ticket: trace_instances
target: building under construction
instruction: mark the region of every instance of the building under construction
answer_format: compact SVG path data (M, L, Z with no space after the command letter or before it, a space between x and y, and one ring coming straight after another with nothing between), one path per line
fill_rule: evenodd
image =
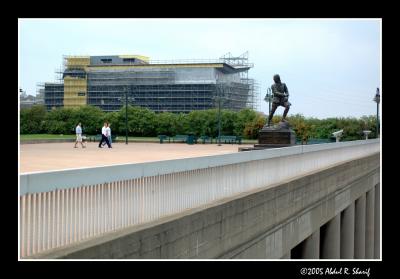
M247 52L238 57L233 57L230 53L216 60L151 61L148 57L137 55L99 56L65 56L62 68L59 72L58 82L41 84L44 89L44 95L45 105L48 110L59 107L76 107L84 105L92 105L100 108L105 111L118 111L127 101L132 105L148 108L156 112L189 112L193 110L203 110L217 107L220 103L222 108L237 110L248 108L257 109L259 89L255 81L248 77L248 70L254 66L248 60Z

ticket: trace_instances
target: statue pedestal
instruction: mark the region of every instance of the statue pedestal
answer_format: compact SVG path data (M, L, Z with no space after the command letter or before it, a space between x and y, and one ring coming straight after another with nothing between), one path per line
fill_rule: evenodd
M269 148L274 147L282 147L294 145L296 141L295 133L290 127L289 122L281 122L277 125L273 126L264 126L259 133L258 144L254 147L265 147Z
M286 147L295 145L296 139L295 133L290 127L289 122L281 122L277 125L271 126L265 126L261 129L259 133L258 144L255 144L254 147L246 148L239 148L239 151L245 151L265 149L274 148Z

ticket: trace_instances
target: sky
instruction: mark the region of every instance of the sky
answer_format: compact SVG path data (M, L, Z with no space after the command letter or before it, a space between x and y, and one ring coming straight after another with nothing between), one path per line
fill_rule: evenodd
M56 77L55 71L61 67L64 55L108 55L135 54L147 56L154 60L195 59L217 59L227 53L238 56L248 50L250 63L254 63L254 67L249 71L249 77L255 79L260 85L259 103L258 110L268 114L268 103L264 101L265 94L273 82L272 78L274 74L279 74L289 90L291 107L288 115L300 113L307 117L325 118L330 117L359 117L365 115L376 115L376 103L372 100L375 95L377 87L381 88L381 19L376 19L19 19L19 85L27 94L36 95L38 82L54 82ZM283 114L284 107L280 107L275 114Z

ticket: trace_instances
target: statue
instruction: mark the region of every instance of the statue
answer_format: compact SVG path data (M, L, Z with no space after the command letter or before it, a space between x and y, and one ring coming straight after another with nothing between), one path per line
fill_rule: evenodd
M271 124L271 121L275 112L279 105L285 107L284 114L283 112L282 122L286 122L286 119L285 119L290 108L291 104L288 100L289 95L288 90L286 84L281 82L280 77L277 73L273 78L274 82L275 82L271 87L273 95L272 110L270 113L268 120L268 126L272 125Z
M270 90L268 88L268 92L265 98L266 101L272 101L272 109L268 118L268 123L259 131L258 144L255 144L254 147L249 147L239 148L239 151L245 151L265 149L274 148L279 148L293 146L296 144L296 135L294 131L291 127L288 121L285 120L291 104L288 100L289 93L286 84L281 82L279 75L274 75L273 79L275 83L271 87L272 94L270 94ZM271 121L274 113L279 106L285 107L284 113L281 122L277 125L271 126Z

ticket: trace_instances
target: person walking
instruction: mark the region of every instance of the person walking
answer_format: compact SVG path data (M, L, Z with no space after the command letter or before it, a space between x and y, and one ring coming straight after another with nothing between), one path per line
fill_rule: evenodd
M107 123L106 132L108 140L111 146L112 146L111 133L110 123ZM103 146L107 143L103 142L102 146Z
M85 148L85 146L82 141L82 132L81 123L78 123L78 124L75 129L76 131L76 139L74 148L77 148L78 141L82 146L82 148Z
M112 148L108 140L107 133L107 124L109 123L105 122L103 127L102 129L102 133L101 135L102 137L99 143L98 147L101 148L103 147L101 146L103 142L104 141L105 141L108 147L111 148Z
M110 125L112 124L108 123L107 130L108 139L111 146L112 146L111 131Z

